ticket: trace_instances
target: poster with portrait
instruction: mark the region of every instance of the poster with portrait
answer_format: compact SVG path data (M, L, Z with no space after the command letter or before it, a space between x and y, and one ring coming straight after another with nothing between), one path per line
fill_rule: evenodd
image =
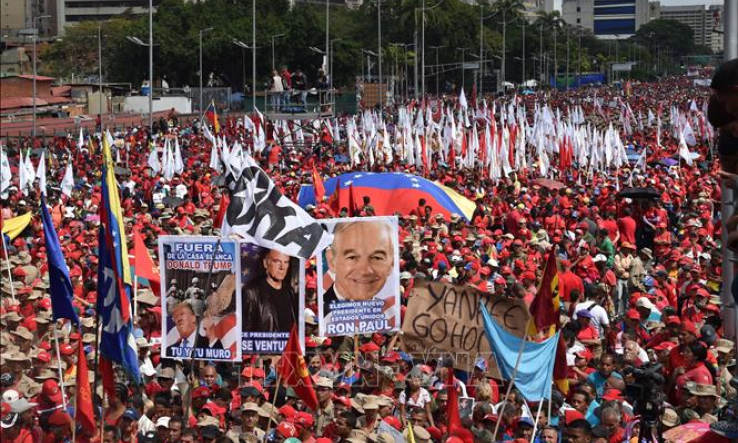
M400 330L400 301L398 223L397 217L368 217L364 218L332 219L319 221L333 236L333 243L318 255L318 288L319 332L321 336L341 336L358 334L383 333Z
M303 309L302 305L304 286L299 283L304 280L304 260L242 240L239 244L241 259L242 305L241 313L242 327L242 354L281 354L287 343L293 325L297 324L299 336L304 337L304 325L299 314Z
M162 352L165 357L185 359L191 358L214 361L237 361L241 359L241 319L239 315L241 307L240 255L237 242L233 239L199 236L160 236L159 249L162 298Z

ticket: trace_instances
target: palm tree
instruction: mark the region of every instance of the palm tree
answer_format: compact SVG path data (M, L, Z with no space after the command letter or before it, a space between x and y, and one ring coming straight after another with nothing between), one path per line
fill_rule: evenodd
M495 3L493 7L497 12L502 14L502 49L501 70L500 74L503 84L506 80L506 28L509 18L511 23L521 18L525 7L521 0L500 0Z

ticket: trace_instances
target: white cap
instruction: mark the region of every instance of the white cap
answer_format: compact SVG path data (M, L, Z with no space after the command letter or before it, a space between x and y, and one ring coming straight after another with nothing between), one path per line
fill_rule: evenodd
M593 259L593 262L597 263L600 262L605 262L607 261L607 257L605 255L601 254L597 254Z
M636 307L641 308L646 308L652 310L656 307L653 304L648 298L644 297L640 297L636 302Z
M156 423L155 427L162 427L169 428L170 417L160 417L156 422Z
M8 403L12 403L16 401L20 398L18 391L11 389L5 391L2 395L2 399L3 401Z

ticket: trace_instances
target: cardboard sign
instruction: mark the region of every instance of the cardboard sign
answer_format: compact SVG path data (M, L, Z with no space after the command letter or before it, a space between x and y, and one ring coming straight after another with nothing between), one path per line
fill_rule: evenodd
M484 300L487 309L493 317L511 333L520 337L524 335L526 323L529 317L528 309L522 300L500 297L484 293L472 287L426 281L416 281L410 296L402 327L405 350L411 354L423 356L426 360L443 356L454 356L456 367L467 371L471 370L477 357L488 359L490 368L495 366L492 376L496 370L496 366L491 358L491 350L484 329L479 304L480 299Z

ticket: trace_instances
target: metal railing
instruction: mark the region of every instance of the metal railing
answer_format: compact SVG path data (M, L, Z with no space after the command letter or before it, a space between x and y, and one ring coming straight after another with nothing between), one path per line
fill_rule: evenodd
M335 91L331 90L323 90L311 89L309 90L291 90L279 92L266 91L263 97L264 108L267 115L293 115L298 119L300 115L311 116L327 116L332 115L335 111Z

